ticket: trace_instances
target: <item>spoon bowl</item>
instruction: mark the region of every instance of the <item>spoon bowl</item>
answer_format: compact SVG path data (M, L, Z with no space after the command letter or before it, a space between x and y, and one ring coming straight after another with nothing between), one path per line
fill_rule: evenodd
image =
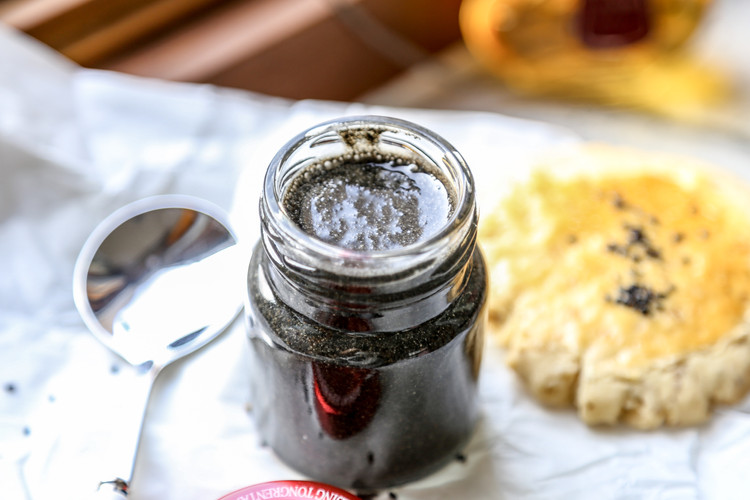
M241 310L242 258L237 239L222 211L204 200L180 195L166 195L143 199L121 208L100 223L85 243L76 262L73 283L74 302L85 324L100 341L125 360L143 380L136 396L130 398L128 407L139 406L140 416L132 432L117 432L123 448L133 448L128 471L122 465L118 474L101 483L112 483L115 493L127 495L143 416L153 382L163 367L205 345L227 328Z

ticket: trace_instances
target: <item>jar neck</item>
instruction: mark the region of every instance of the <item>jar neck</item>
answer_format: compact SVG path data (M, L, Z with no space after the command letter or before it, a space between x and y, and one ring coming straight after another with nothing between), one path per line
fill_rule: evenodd
M356 333L368 333L404 330L415 327L441 314L463 290L470 276L476 237L476 223L470 225L466 239L449 254L436 255L418 267L411 268L399 273L374 277L360 276L348 276L327 271L296 262L290 254L289 242L264 230L262 243L265 249L265 257L261 262L269 286L280 301L306 317L326 327Z
M396 331L412 328L441 314L462 291L469 277L476 242L477 216L471 173L460 155L443 139L413 124L379 117L357 117L324 124L298 136L279 152L267 171L261 206L261 241L264 251L262 265L270 287L278 299L299 313L324 326L350 332L373 332ZM285 190L308 161L321 160L321 151L313 151L318 144L334 145L342 130L368 130L369 126L377 131L377 147L401 147L439 171L453 194L454 206L452 215L441 230L426 240L407 246L390 250L370 252L352 250L324 242L302 231L289 217L282 204ZM337 144L337 147L357 147L350 144Z

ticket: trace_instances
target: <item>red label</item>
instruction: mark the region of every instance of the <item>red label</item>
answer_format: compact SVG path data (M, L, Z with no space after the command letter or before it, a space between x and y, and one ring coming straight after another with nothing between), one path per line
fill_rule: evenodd
M305 481L274 481L247 487L229 494L218 500L264 500L268 499L309 500L360 500L359 498L341 489L321 483Z

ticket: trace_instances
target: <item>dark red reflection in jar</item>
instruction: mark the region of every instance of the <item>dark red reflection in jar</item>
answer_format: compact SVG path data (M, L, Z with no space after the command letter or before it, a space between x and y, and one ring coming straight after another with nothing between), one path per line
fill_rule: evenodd
M353 436L367 427L372 420L377 410L381 394L381 387L377 371L361 368L342 366L320 363L312 363L315 410L322 429L330 436L335 439L343 439Z
M636 42L646 37L650 29L650 23L647 0L583 0L579 18L581 38L585 45L592 48L608 48L625 46Z

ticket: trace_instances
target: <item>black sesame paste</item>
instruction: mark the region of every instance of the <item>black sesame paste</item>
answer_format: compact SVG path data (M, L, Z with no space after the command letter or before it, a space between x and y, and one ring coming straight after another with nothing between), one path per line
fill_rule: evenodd
M351 250L378 251L404 247L428 238L444 227L451 214L452 200L439 176L416 163L399 158L361 158L356 160L332 159L307 168L285 195L284 204L291 218L306 232L320 239Z
M263 292L265 283L251 289L256 329L265 333L251 337L251 382L254 399L253 412L260 432L280 457L291 466L318 480L350 488L383 488L400 484L422 476L449 462L465 444L477 420L477 379L484 333L480 320L485 296L485 267L478 253L470 270L471 276L464 290L443 314L409 330L372 334L359 334L323 327ZM261 257L256 251L251 278L263 280Z

